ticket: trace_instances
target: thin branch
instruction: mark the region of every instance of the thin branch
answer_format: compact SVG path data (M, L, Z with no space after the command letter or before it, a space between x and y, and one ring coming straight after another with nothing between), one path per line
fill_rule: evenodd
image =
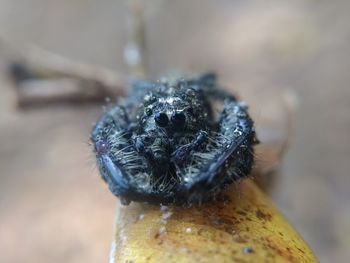
M45 50L33 45L24 46L19 48L2 40L0 44L5 51L5 57L9 65L9 74L13 81L17 94L19 106L26 106L36 104L45 104L55 102L71 102L100 101L108 97L115 97L124 94L127 83L127 78L109 69L91 66L91 65L71 60L65 57Z
M124 57L125 61L129 68L131 75L135 78L145 78L147 74L146 64L146 37L144 15L144 7L142 1L138 0L128 0L127 4L128 12L128 41L124 49Z

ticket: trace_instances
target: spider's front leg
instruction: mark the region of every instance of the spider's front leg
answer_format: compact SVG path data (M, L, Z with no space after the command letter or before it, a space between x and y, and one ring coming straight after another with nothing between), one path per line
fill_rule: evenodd
M189 200L193 200L193 202L200 201L206 193L212 193L213 195L230 183L241 180L249 174L253 161L253 146L256 142L255 133L253 123L248 114L244 104L229 99L224 101L224 105L218 123L218 135L214 136L213 140L218 142L217 148L211 153L215 156L207 164L202 167L200 174L196 179L188 183L184 189L184 194Z
M122 166L120 157L125 153L124 149L130 144L127 135L127 128L129 124L129 121L124 107L119 106L110 109L102 115L98 122L95 125L91 133L91 140L94 145L98 166L102 179L107 182L112 193L118 196L128 192L130 188L125 178L125 171ZM114 154L118 151L118 155Z
M172 161L179 166L183 165L186 159L191 152L196 150L206 141L207 137L207 133L205 131L201 131L197 133L195 139L189 144L181 146L175 150L173 154L172 155Z

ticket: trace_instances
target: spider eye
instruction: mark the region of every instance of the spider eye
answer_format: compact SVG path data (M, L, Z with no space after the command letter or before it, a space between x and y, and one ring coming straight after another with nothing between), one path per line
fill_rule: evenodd
M161 112L162 113L156 113L155 117L154 118L157 125L161 127L165 127L167 126L169 121L168 117L165 113Z
M175 113L177 112L173 113L171 117L171 121L175 127L180 128L181 128L185 125L186 119L185 115L182 113Z

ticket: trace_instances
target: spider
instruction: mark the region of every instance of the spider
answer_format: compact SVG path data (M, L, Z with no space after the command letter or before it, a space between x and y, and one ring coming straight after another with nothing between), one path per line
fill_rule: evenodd
M188 79L178 79L174 81L164 80L155 82L145 81L134 82L130 94L121 102L105 111L92 130L91 135L98 166L101 176L107 183L111 192L120 198L122 204L127 205L132 201L168 204L195 204L204 202L213 198L229 184L240 181L250 173L254 159L253 146L258 143L252 121L247 112L247 106L232 95L220 88L215 74L208 73L196 78Z

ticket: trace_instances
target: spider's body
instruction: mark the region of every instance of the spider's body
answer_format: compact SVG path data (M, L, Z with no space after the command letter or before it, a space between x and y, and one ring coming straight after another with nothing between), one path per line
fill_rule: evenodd
M123 102L105 112L93 129L91 138L94 144L98 165L102 178L107 182L112 193L120 197L123 203L127 204L131 201L143 201L163 203L196 203L205 201L211 198L228 184L241 179L249 174L253 161L253 145L257 142L252 121L247 114L246 107L232 96L217 87L215 75L207 74L197 79L185 80L180 80L173 83L165 82L139 82L135 84L131 94ZM217 106L221 108L219 114L214 114Z

